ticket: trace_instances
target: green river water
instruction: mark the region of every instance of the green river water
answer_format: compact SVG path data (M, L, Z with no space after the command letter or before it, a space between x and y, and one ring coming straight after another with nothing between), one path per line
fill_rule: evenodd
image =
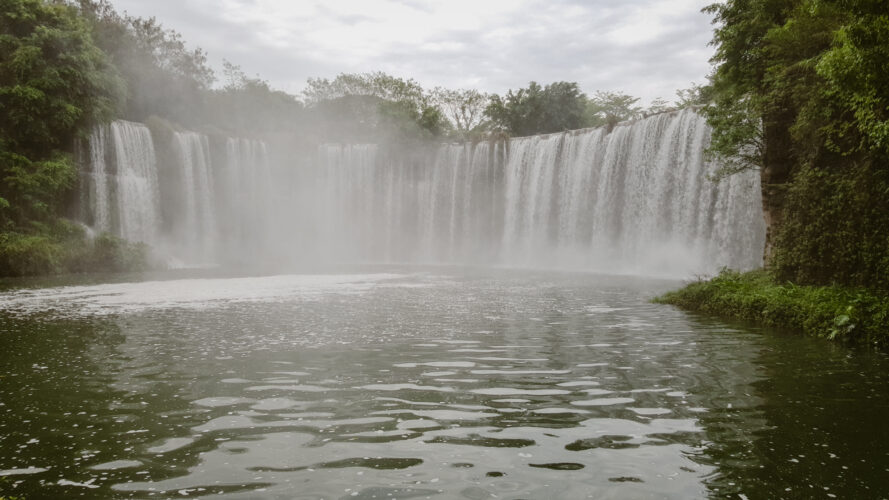
M253 277L222 277L208 273L155 275L134 282L18 283L0 295L0 496L34 499L81 498L382 499L397 498L538 499L561 498L889 498L889 360L884 354L692 315L648 300L682 283L638 278L528 271L374 267L332 273Z

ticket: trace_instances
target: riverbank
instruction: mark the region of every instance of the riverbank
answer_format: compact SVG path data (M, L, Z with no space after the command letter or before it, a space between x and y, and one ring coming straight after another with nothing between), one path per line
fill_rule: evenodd
M713 279L696 281L679 290L670 292L654 299L656 303L675 305L683 309L729 318L753 322L761 325L799 330L808 335L851 343L889 346L889 297L863 289L846 288L837 286L798 286L791 283L780 283L767 271L760 270L744 273L725 270Z
M74 273L143 271L152 267L147 245L129 242L109 234L101 234L92 237L87 235L81 227L68 222L59 220L54 224L32 234L25 234L8 231L0 232L0 277L49 276Z

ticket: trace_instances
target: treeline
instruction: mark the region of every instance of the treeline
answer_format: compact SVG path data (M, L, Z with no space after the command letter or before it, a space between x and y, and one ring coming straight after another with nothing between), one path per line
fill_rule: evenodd
M532 81L527 87L508 91L504 96L484 93L474 89L448 89L437 87L427 91L412 79L402 79L378 72L359 74L342 74L333 79L310 79L303 95L308 114L314 114L313 126L329 124L324 137L336 137L346 140L365 140L381 134L390 139L433 138L462 141L483 139L492 135L525 136L591 127L612 126L619 122L706 102L708 87L693 84L690 88L677 91L677 99L674 104L658 98L647 109L637 105L640 99L623 93L598 91L591 98L582 92L576 82L555 82L544 86Z
M885 0L731 0L704 9L714 15L716 56L710 91L713 103L704 110L714 128L712 152L722 157L728 172L750 167L761 171L766 219L770 230L766 261L778 280L802 284L860 286L889 293L889 77L889 12Z

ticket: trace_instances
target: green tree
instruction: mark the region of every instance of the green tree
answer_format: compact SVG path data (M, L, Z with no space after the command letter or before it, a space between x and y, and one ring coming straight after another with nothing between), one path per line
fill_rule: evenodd
M474 135L483 132L485 128L485 112L490 96L475 89L466 89L454 90L437 87L431 93L432 99L435 104L450 121L457 138L464 140L470 140Z
M208 66L206 53L199 48L190 49L180 34L173 30L166 29L154 18L145 19L118 14L107 0L67 0L79 8L82 16L90 23L96 44L105 52L124 78L127 89L124 117L136 121L144 121L153 114L191 126L202 125L207 119L208 105L206 101L215 78L212 69Z
M726 165L725 173L751 168L760 168L767 228L766 260L771 261L776 236L785 218L786 194L795 169L821 152L820 121L824 119L821 83L815 71L818 58L829 48L833 32L844 21L844 15L833 3L819 0L732 0L708 6L705 11L714 14L716 55L713 60L717 65L712 77L714 101L703 110L714 130L710 151Z
M494 128L514 136L523 136L556 132L580 128L584 127L584 115L587 99L575 82L555 82L542 87L537 83L532 81L527 88L522 88L515 91L509 90L505 96L493 95L484 113Z
M703 110L714 130L711 152L726 161L731 170L759 168L768 230L766 261L780 277L800 283L860 285L889 290L889 143L889 88L885 76L889 70L889 25L884 2L872 0L730 0L705 9L715 15L716 68L712 77L713 101Z
M224 87L211 92L208 99L207 119L218 128L234 133L244 135L290 133L297 132L301 122L303 105L296 97L285 92L273 89L268 82L258 77L250 77L238 66L228 61L223 61Z
M311 78L303 94L310 113L322 129L322 135L343 140L377 140L386 138L415 140L441 136L449 129L448 121L436 104L431 94L426 92L414 79L403 79L380 72L356 74L340 74L334 80Z
M658 97L658 98L653 99L649 106L645 111L644 115L652 115L669 111L675 108L668 102L668 101L662 98Z
M5 230L27 229L30 222L47 221L59 210L63 192L71 185L77 173L68 152L76 136L84 134L92 124L109 119L119 104L122 91L121 81L101 51L93 44L88 27L71 7L34 0L0 0L0 177L0 222Z
M677 98L676 103L676 107L680 108L684 108L692 106L697 106L706 105L711 99L712 89L710 85L697 84L693 81L687 89L677 89L676 94Z
M889 81L886 77L889 73L889 16L884 2L873 0L841 0L836 4L851 15L847 23L834 32L833 45L817 62L816 71L826 83L825 95L842 112L853 118L840 124L831 124L826 130L832 143L847 144L850 150L859 151L877 149L883 152L889 151ZM849 140L850 130L843 126L853 127L858 140Z
M585 125L592 127L607 126L612 127L622 121L634 119L640 117L642 113L642 108L636 105L640 99L620 92L613 92L597 91L587 104L585 112Z

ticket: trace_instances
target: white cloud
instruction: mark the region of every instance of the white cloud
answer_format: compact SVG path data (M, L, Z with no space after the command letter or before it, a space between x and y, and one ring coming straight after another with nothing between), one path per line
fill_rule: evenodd
M142 17L154 16L166 26L181 32L186 40L207 50L214 65L224 58L242 66L250 74L259 74L275 86L291 92L301 91L308 77L332 77L341 72L382 71L418 80L423 86L473 87L493 93L527 85L532 80L544 83L561 80L577 81L588 94L596 90L618 90L642 97L645 102L659 96L668 98L692 81L702 82L708 71L710 29L709 18L699 10L710 0L628 0L618 3L608 0L297 0L113 0L116 7Z

